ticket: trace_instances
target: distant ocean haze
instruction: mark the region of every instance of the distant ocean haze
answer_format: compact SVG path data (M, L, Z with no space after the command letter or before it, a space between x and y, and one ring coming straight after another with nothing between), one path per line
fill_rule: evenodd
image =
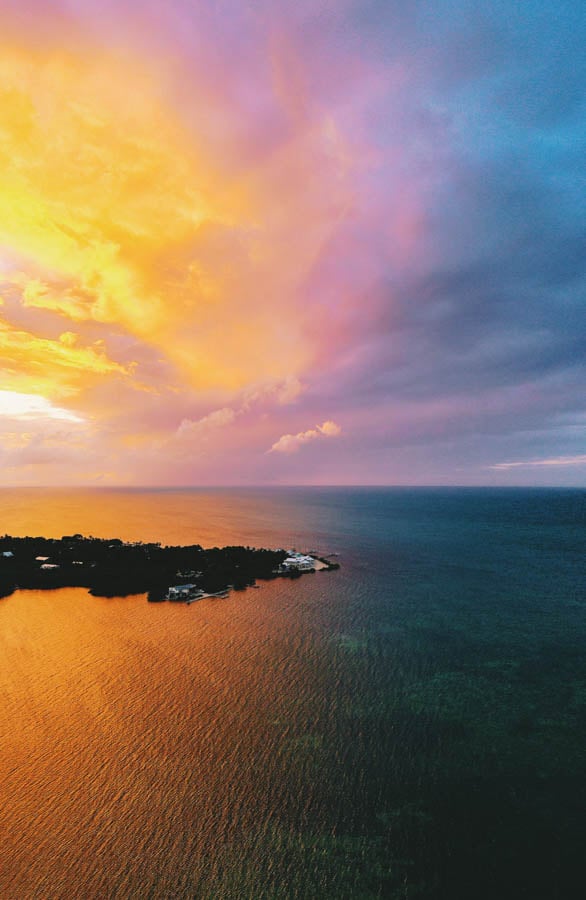
M586 622L584 584L586 491L575 490L377 489L294 488L230 490L1 490L2 533L59 537L72 533L174 544L243 545L338 553L341 569L288 581L260 582L260 588L194 604L147 604L144 597L91 598L85 590L22 591L0 601L0 690L2 694L0 897L154 897L566 897L579 882L586 817Z

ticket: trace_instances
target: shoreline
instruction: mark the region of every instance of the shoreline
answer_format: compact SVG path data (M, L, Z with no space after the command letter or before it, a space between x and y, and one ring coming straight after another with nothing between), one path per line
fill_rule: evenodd
M257 579L270 580L279 577L297 578L303 574L339 569L339 564L330 562L326 557L304 556L293 551L235 546L205 549L198 544L183 546L163 546L159 543L124 542L116 538L105 539L73 534L58 539L38 537L15 537L8 535L0 536L0 598L10 596L19 589L52 590L67 587L84 587L93 596L116 597L145 594L149 602L191 602L208 597L227 596L228 591L254 586Z

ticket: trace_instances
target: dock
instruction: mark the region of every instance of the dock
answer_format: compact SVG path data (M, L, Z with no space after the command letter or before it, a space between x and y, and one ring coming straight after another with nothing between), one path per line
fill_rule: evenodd
M185 601L187 605L191 604L197 601L209 598L214 598L216 597L225 598L229 596L229 590L221 590L221 591L210 593L202 593L195 596L189 598Z

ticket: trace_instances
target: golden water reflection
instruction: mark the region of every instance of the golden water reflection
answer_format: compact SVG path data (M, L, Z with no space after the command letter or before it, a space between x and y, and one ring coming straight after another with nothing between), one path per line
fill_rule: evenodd
M0 602L0 687L3 723L0 735L0 781L7 802L1 804L0 897L5 898L196 896L204 868L211 884L225 849L246 834L275 827L288 810L299 807L300 774L292 771L290 753L301 727L314 714L306 687L316 681L308 660L319 631L307 627L320 601L317 576L301 604L298 586L282 580L234 594L224 601L207 600L195 605L148 604L143 597L96 599L80 589L19 592ZM171 496L111 493L107 500L91 491L77 498L70 493L15 492L11 498L4 497L4 532L59 535L76 531L134 539L223 544L237 539L247 514L246 496L234 516L222 517L218 495ZM308 793L304 803L319 806L319 796Z

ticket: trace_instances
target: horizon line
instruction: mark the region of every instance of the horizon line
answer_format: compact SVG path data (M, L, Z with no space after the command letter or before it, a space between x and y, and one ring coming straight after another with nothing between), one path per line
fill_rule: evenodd
M523 489L541 489L586 490L586 484L563 485L555 484L489 484L485 483L471 484L447 484L443 483L409 484L382 482L355 482L351 483L330 483L316 484L312 483L246 484L184 484L180 485L162 484L155 485L117 484L12 484L0 484L0 490L97 490L160 491L213 490L247 490L295 488L314 489L371 488L406 489L487 489L500 490Z

